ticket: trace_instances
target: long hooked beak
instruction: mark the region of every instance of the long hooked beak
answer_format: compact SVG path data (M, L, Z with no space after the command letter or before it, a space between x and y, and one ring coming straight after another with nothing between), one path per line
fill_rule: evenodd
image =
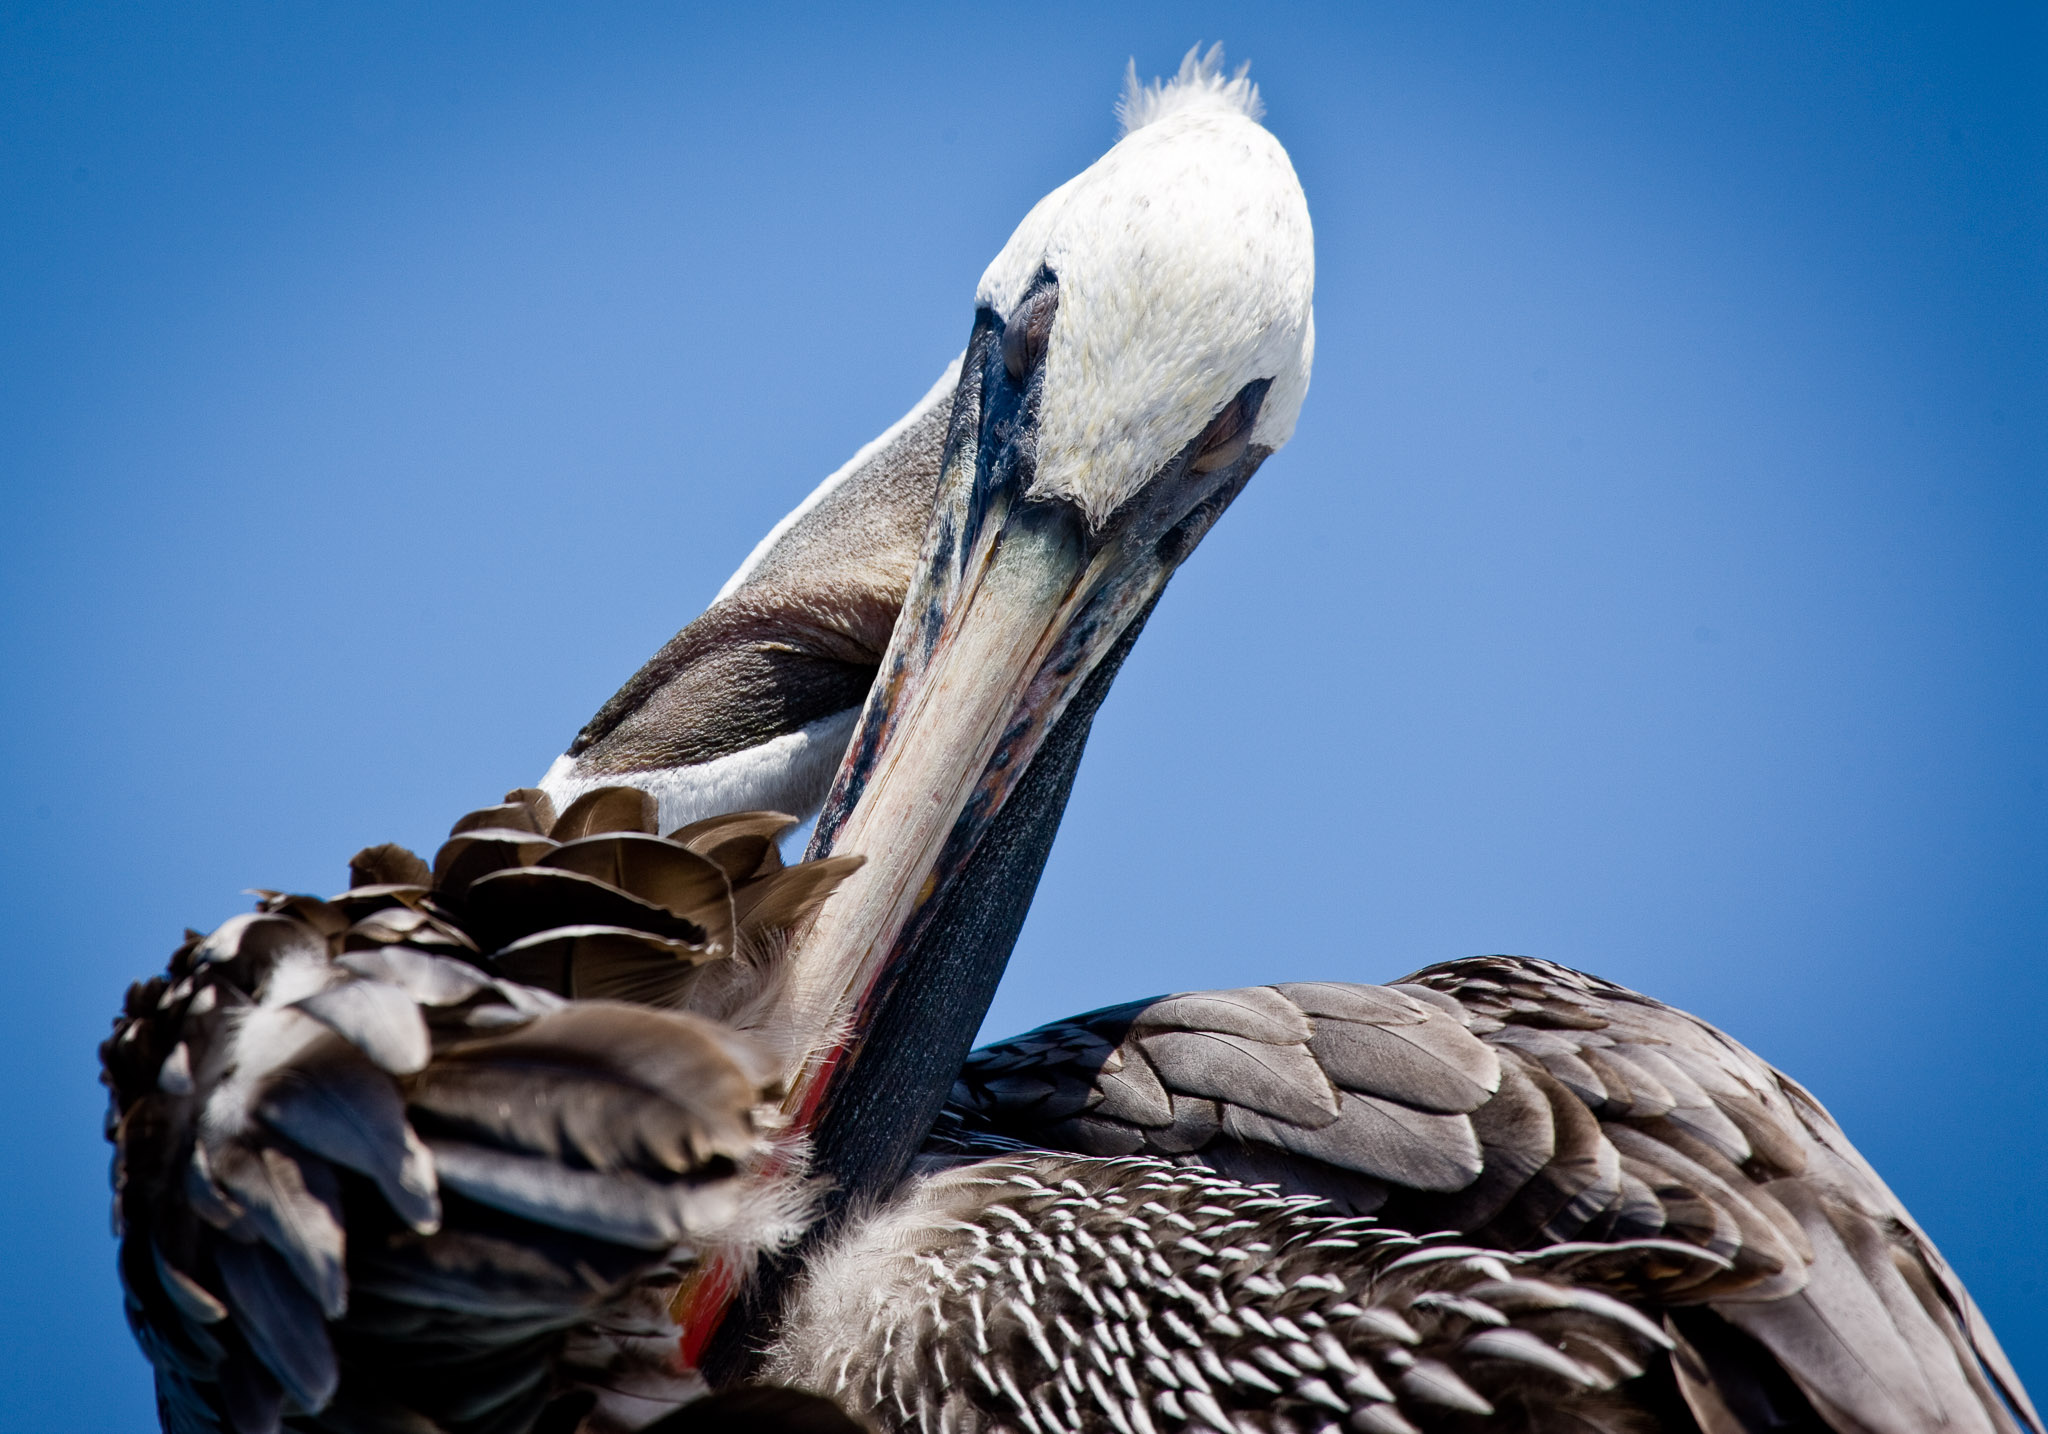
M1249 382L1135 497L1098 526L1067 500L1032 497L1037 407L1047 374L1020 336L1028 316L1042 341L1059 294L1047 273L1012 323L981 310L956 389L937 499L915 575L851 742L822 810L809 856L856 851L866 859L792 944L785 1015L807 1059L791 1076L785 1107L795 1131L812 1136L811 1173L827 1177L827 1213L810 1234L819 1239L848 1205L899 1180L937 1117L1007 961L1056 830L1094 712L1164 585L1271 451L1247 442L1269 383ZM729 1376L744 1366L749 1329L775 1306L786 1256L747 1289L743 1318L724 1316L739 1287L733 1272L707 1268L675 1300L686 1362Z
M1247 442L1267 383L1250 383L1131 500L1098 527L1068 500L1033 497L1036 412L1046 370L994 313L982 310L962 368L940 488L919 569L816 830L811 853L861 852L867 863L825 906L793 952L792 1012L820 1055L794 1080L790 1110L799 1128L819 1130L818 1159L845 1197L893 1183L923 1139L992 996L1053 835L1090 718L1127 646L1172 575L1267 455ZM1059 294L1047 273L1012 321L1048 329ZM1005 818L1026 780L1033 781L1027 831ZM1027 776L1050 745L1061 769ZM1009 921L975 920L975 908L1014 914Z

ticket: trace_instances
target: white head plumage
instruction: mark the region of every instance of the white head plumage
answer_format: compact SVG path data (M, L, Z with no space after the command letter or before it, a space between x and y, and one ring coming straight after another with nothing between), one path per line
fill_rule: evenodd
M1133 80L1119 108L1126 134L1105 156L1036 204L982 277L977 301L1007 316L1045 269L1058 277L1059 305L1047 344L1033 492L1069 499L1098 524L1149 481L1248 381L1271 380L1250 442L1275 450L1290 437L1307 388L1313 352L1313 237L1306 201L1285 150L1257 121L1260 96L1243 72L1224 79L1220 47L1199 59L1191 52L1175 79L1142 87Z

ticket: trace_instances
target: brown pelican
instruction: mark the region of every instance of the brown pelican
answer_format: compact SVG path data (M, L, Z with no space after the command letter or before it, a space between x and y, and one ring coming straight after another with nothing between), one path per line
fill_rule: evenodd
M609 701L540 784L462 819L431 865L395 847L362 852L338 898L282 897L180 948L167 975L134 989L108 1047L124 1282L171 1429L463 1430L826 1427L1162 1433L1173 1430L2042 1430L1980 1313L1929 1241L1810 1095L1726 1036L1653 1000L1549 963L1499 956L1439 965L1387 986L1315 981L1136 1001L967 1053L1029 901L1098 704L1170 576L1296 422L1312 362L1313 249L1305 199L1248 83L1211 56L1125 98L1126 137L1030 213L981 280L968 350L942 383L770 534L716 601ZM808 860L785 868L774 843L793 818L737 808L819 809Z

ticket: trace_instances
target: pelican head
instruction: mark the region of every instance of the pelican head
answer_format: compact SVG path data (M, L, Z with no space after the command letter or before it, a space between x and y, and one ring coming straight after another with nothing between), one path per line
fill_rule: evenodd
M935 500L903 606L819 820L812 851L860 852L867 864L830 900L795 948L792 1020L817 1034L817 1064L797 1081L800 1124L832 1105L820 1156L847 1187L893 1178L941 1101L999 976L1052 836L1093 707L1168 580L1263 461L1292 435L1312 360L1313 239L1305 199L1284 149L1259 123L1256 90L1211 53L1164 86L1131 89L1124 136L1102 159L1035 205L979 282L974 325L954 388Z
M924 545L936 510L957 509L978 482L983 498L1071 507L1096 547L1125 543L1198 486L1220 495L1290 436L1307 383L1312 347L1313 250L1305 202L1284 151L1258 123L1258 92L1243 75L1227 78L1216 50L1164 84L1139 85L1134 69L1121 107L1126 135L1105 157L1035 206L978 284L973 352L953 364L910 412L836 472L765 537L710 605L608 700L538 783L562 807L596 786L637 785L657 797L664 830L738 808L817 812L844 752L912 584L935 557ZM1175 461L1197 437L1209 445L1175 469ZM938 498L943 461L955 491Z
M1257 90L1243 74L1225 75L1220 50L1190 55L1171 81L1126 87L1123 136L1102 158L1034 206L980 279L966 353L913 411L828 481L769 535L713 603L606 704L541 782L560 805L595 785L634 784L656 795L664 828L747 806L820 812L811 853L854 852L866 859L790 949L776 1031L797 1064L788 1073L796 1127L817 1130L819 1158L847 1195L894 1178L940 1104L1003 968L1050 845L1096 704L1168 580L1264 460L1291 436L1308 383L1313 347L1313 240L1306 202L1285 150L1261 125Z
M1264 460L1290 438L1308 385L1313 349L1313 239L1305 198L1284 149L1261 125L1258 93L1243 73L1224 75L1220 46L1161 84L1126 86L1122 137L1102 158L1034 206L980 279L966 352L909 414L832 476L767 537L713 602L610 700L541 781L559 806L594 786L633 784L656 796L664 828L748 806L819 812L810 855L858 854L864 861L794 938L752 1020L788 1055L786 1116L834 1191L816 1237L849 1205L899 1179L939 1111L1005 966L1054 836L1095 709L1167 582ZM772 1277L751 1286L746 1319L724 1318L733 1281L706 1275L678 1300L687 1356L731 1357L776 1298Z
M1130 102L1124 108L1147 119L1090 168L1037 203L983 276L977 291L978 338L985 329L1005 367L984 377L992 387L982 417L985 436L1001 410L1013 406L1024 415L1030 441L1012 478L1029 501L1071 504L1095 535L1130 525L1133 499L1174 507L1174 492L1218 489L1215 475L1255 449L1250 468L1291 436L1307 386L1313 345L1313 244L1306 202L1285 151L1257 121L1253 87L1197 73L1162 93L1156 117Z

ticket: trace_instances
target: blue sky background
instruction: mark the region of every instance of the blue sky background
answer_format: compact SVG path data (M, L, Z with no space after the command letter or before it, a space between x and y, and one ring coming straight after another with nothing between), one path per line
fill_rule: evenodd
M1501 950L1545 955L1641 987L1720 1023L1816 1090L1961 1269L2038 1393L2048 1393L2048 1076L2037 1019L2048 1002L2048 491L2044 486L2048 55L2040 7L1636 4L872 9L295 5L9 6L0 11L0 653L12 859L0 870L12 999L0 1004L0 1428L138 1430L152 1421L147 1375L118 1313L93 1052L124 986L262 886L334 890L355 847L393 838L430 850L452 816L535 776L619 681L699 608L773 520L919 395L968 334L974 280L1030 203L1107 147L1123 62L1168 71L1197 39L1250 59L1307 189L1319 236L1319 366L1300 428L1176 582L1106 708L990 1034L1152 991L1306 977L1389 979L1434 959Z

